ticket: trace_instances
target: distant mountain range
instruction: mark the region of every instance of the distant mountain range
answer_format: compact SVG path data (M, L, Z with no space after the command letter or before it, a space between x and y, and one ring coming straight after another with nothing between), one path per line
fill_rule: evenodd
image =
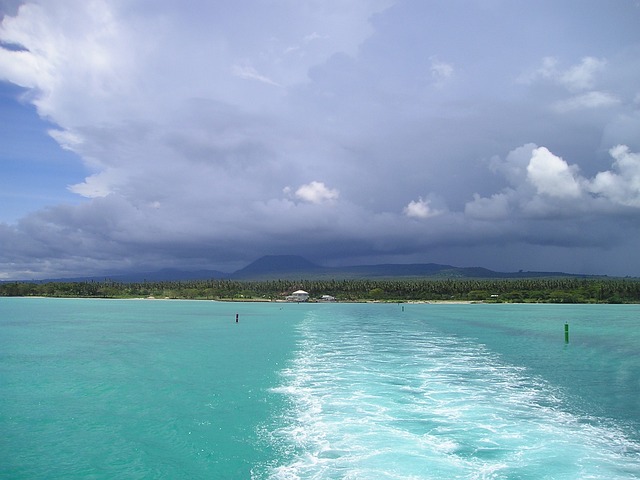
M294 279L388 279L413 278L438 279L497 279L571 277L598 277L591 275L573 274L561 272L498 272L480 267L458 267L433 263L415 264L385 264L339 267L326 267L318 265L300 256L292 255L269 255L260 258L243 268L232 273L210 270L187 271L176 269L164 269L152 272L133 273L73 278L50 279L41 281L102 281L106 279L121 282L202 280L209 279L257 280Z
M268 255L260 258L249 265L231 274L228 278L237 279L257 279L292 278L296 279L309 278L334 278L338 279L377 278L424 278L445 279L468 278L530 278L553 277L591 277L590 275L574 274L559 272L498 272L480 267L458 267L447 265L431 263L417 264L383 264L337 267L324 267L313 263L303 257L292 255Z

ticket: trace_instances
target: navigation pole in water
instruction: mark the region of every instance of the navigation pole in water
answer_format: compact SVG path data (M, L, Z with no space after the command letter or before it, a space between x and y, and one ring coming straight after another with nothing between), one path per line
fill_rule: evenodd
M238 323L239 321L239 315L237 312L236 315L235 322Z
M564 328L565 342L567 345L569 342L569 327L568 322L565 322Z

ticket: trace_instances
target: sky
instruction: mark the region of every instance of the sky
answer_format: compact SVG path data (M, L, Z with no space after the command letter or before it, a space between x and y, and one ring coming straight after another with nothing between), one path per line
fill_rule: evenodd
M640 275L640 0L238 0L234 2L147 0L0 0L0 280L52 278L177 268L234 271L264 255L295 254L325 266L391 263L437 263L488 268L499 271L556 271L617 276Z

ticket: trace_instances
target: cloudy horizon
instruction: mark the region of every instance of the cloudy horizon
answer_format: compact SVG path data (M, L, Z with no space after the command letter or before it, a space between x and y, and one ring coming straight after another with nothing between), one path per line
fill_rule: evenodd
M639 1L576 0L529 2L501 0L437 1L397 0L243 0L235 3L194 1L188 7L173 1L68 0L0 0L0 166L0 280L95 275L166 268L236 270L266 254L296 254L325 266L383 263L434 263L483 267L499 271L557 271L640 277L640 29Z

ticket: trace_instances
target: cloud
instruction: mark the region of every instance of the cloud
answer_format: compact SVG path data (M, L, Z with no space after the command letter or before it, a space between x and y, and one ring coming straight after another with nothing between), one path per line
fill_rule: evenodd
M120 174L122 172L114 170L108 169L98 173L87 177L84 182L68 186L69 191L80 195L87 198L94 198L105 197L114 192L114 188L121 183Z
M592 57L584 57L579 64L572 66L566 70L557 73L557 79L561 84L571 91L577 91L589 89L594 86L596 75L605 68L607 62L603 59L599 59Z
M623 145L618 145L609 150L610 154L615 160L613 165L614 171L609 171L599 172L592 180L588 182L587 190L596 195L607 199L616 204L632 207L640 208L640 153L631 153L627 146Z
M521 82L532 85L541 83L558 87L560 91L552 103L552 109L559 113L566 113L579 110L588 109L610 108L623 104L620 96L612 92L594 87L605 83L610 72L606 68L609 62L605 58L583 57L580 62L563 69L560 65L560 61L554 57L545 57L542 61L542 65L532 73L525 74L520 77ZM566 93L570 94L567 98Z
M493 194L490 198L484 198L476 193L473 197L473 201L469 202L465 205L465 215L471 218L485 221L494 220L498 220L508 218L511 209L510 204L513 200L509 197L512 197L512 191L504 191L506 192Z
M563 216L576 218L589 216L600 212L608 215L617 214L624 215L628 214L628 207L640 208L640 154L631 152L627 146L619 145L610 149L609 153L614 160L611 170L598 172L593 178L587 178L579 174L577 165L570 165L562 158L554 154L544 147L539 147L529 144L515 150L508 155L508 161L503 163L493 160L498 166L496 170L510 177L512 187L506 188L501 192L485 197L475 194L473 200L465 205L465 214L472 218L484 220L506 219L511 215L545 217ZM531 152L526 165L522 160L527 151Z
M521 184L526 180L527 174L527 168L534 152L539 147L533 143L529 143L516 148L508 153L504 162L498 157L493 157L490 162L490 169L503 175L512 186L517 186Z
M274 86L279 87L283 87L280 84L265 76L259 74L253 67L246 65L233 65L232 70L233 74L241 78L245 79L256 80L263 83Z
M546 147L541 147L534 150L527 168L527 178L536 188L539 193L555 197L566 198L566 197L573 198L579 197L581 193L581 188L579 182L575 179L576 171L576 167L571 167L561 158L553 154Z
M408 217L420 219L425 219L439 215L443 213L438 210L434 210L431 206L431 200L423 200L421 197L417 200L411 201L403 210L404 214Z
M620 103L620 99L614 95L606 92L592 91L563 100L556 102L555 107L556 110L561 113L582 109L606 108L615 106Z
M304 37L303 39L305 43L308 43L317 40L321 39L325 39L329 38L327 36L323 36L317 33L318 32L314 32L310 34L305 36Z
M454 72L454 68L452 64L440 61L435 57L431 57L430 60L431 63L430 68L430 73L433 80L436 86L442 86L453 76Z
M323 182L313 181L308 184L300 186L295 192L295 197L303 201L314 204L321 204L334 202L339 198L339 194L338 190L328 188Z
M296 252L322 263L377 261L438 261L455 264L470 262L490 267L519 264L525 257L543 269L564 257L567 266L628 272L633 249L627 240L640 234L637 218L638 86L640 59L635 41L637 26L627 7L590 3L574 10L553 1L540 6L473 0L465 4L376 0L364 2L259 2L247 0L232 3L195 0L188 9L168 0L119 2L70 0L58 1L31 0L4 15L0 29L0 90L9 107L0 110L2 125L14 125L13 110L27 111L34 123L0 133L0 204L7 200L7 185L34 198L42 197L42 185L73 195L74 204L41 200L23 219L0 225L0 270L11 276L44 276L55 271L69 274L167 266L234 269L263 254ZM48 147L73 152L63 165L45 151L26 159L23 153L33 131L49 132ZM558 28L549 29L549 17Z
M561 86L571 92L577 92L592 89L595 85L598 74L604 70L607 63L606 59L600 59L590 56L582 58L580 62L563 69L560 66L560 60L556 57L551 57L547 56L542 59L540 66L532 72L525 74L520 77L520 81L527 83L534 83L540 81L550 82Z

